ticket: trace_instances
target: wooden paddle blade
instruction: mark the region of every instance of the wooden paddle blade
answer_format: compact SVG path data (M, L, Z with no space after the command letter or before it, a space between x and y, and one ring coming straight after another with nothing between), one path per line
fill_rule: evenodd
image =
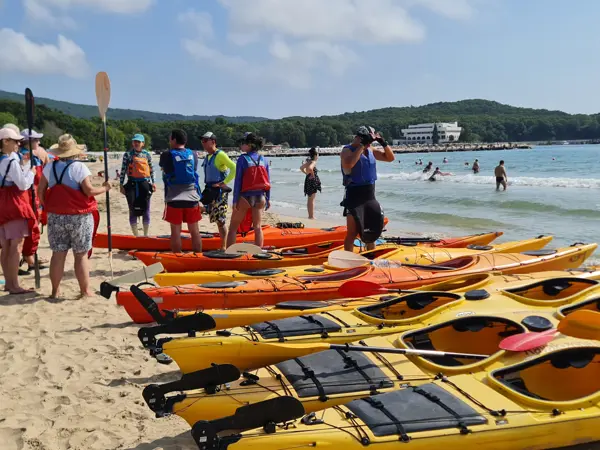
M389 293L390 290L381 286L376 283L363 280L352 280L342 284L338 289L338 293L345 298L356 298Z
M35 106L34 97L30 88L26 88L25 93L26 115L30 134L33 127L34 119L34 112Z
M559 332L565 335L582 339L600 340L600 313L589 310L577 310L565 317L559 324L557 328Z
M555 329L551 329L543 332L534 332L522 333L507 337L500 342L499 349L515 352L521 352L533 349L544 345L553 340L555 335L559 331Z
M95 84L97 103L101 119L104 121L106 120L106 115L110 101L111 93L111 89L110 80L106 72L99 72L96 76Z
M363 256L352 252L341 250L336 250L331 252L328 256L328 265L336 268L345 269L359 267L364 265L370 262L370 260Z

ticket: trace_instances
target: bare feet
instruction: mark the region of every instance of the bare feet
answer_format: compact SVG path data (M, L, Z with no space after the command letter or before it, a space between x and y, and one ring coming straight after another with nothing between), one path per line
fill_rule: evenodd
M36 291L32 289L25 289L18 287L20 288L13 289L9 289L8 292L13 295L18 295L22 294L35 293Z
M88 290L88 291L79 293L81 294L79 298L86 298L93 297L95 295L92 291Z

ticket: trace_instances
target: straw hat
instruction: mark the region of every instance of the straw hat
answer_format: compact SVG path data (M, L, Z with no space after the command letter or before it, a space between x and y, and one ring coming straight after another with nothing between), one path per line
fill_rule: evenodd
M65 134L60 136L57 144L52 145L49 149L49 151L59 158L66 158L78 155L83 153L87 150L85 145L78 145L75 139L69 134Z

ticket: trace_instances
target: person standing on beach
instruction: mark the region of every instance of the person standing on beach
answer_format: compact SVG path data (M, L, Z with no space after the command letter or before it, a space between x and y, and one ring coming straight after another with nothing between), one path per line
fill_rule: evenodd
M318 174L318 170L316 166L318 158L317 148L313 147L309 150L309 156L300 168L301 172L305 174L304 193L308 198L307 201L308 219L314 219L314 210L316 194L317 192L321 192L321 183Z
M132 139L132 149L124 154L122 162L121 172L119 176L121 194L125 195L129 206L129 220L132 232L134 236L138 237L138 217L142 216L143 228L144 236L148 236L150 221L150 202L152 194L156 189L154 171L152 161L152 156L148 151L144 149L145 142L145 138L143 134L135 134ZM125 185L125 177L127 174L127 182Z
M504 165L504 160L500 160L498 167L497 165L494 171L496 179L496 190L498 191L501 185L503 186L503 190L505 191L507 187L507 183L508 181L506 171Z
M200 205L201 195L197 171L198 167L198 157L196 153L186 147L187 141L187 135L184 130L176 129L170 133L170 150L161 154L159 164L163 171L163 178L165 189L165 209L163 219L169 223L171 229L170 244L172 252L177 253L182 252L181 235L182 222L187 223L192 242L192 250L196 253L202 252L202 243L198 224L201 219L202 209Z
M352 142L344 147L340 155L341 161L341 168L345 190L345 196L340 205L344 207L343 213L347 221L347 232L344 244L345 251L353 251L355 238L359 235L367 245L367 249L374 249L376 240L380 236L383 229L383 212L375 197L375 183L377 179L376 161L391 162L395 159L392 149L381 135L371 127L360 126ZM382 148L370 148L373 141L378 141Z
M480 168L478 160L479 159L475 159L474 163L472 165L472 169L474 174L480 173L479 172Z
M203 162L205 188L202 194L202 202L205 206L209 215L210 223L216 223L218 228L221 241L221 251L225 250L228 231L226 222L226 218L228 209L228 195L231 190L227 185L234 179L236 172L236 165L225 152L217 148L216 141L217 138L215 134L209 131L202 136L202 145L207 154Z
M79 145L71 135L66 134L59 137L58 142L49 149L57 159L45 166L38 190L38 195L48 215L48 239L52 254L50 265L50 276L52 287L52 298L58 298L60 285L64 272L64 267L68 251L72 249L74 256L74 268L82 297L93 296L89 286L89 252L92 248L92 241L99 222L97 203L94 197L105 193L111 189L108 180L99 188L93 187L91 180L91 173L86 164L78 160L85 149L85 145Z
M22 294L34 291L23 289L19 284L19 263L23 248L24 239L32 234L32 229L37 221L31 202L29 191L34 181L34 172L24 167L18 155L19 144L23 138L13 128L1 128L0 133L0 205L0 242L2 249L0 257L0 262L5 280L5 290L12 294Z
M255 241L255 245L263 247L262 218L263 210L268 210L270 206L270 192L271 186L269 166L267 159L258 153L265 143L262 138L253 133L245 133L244 137L239 141L243 154L237 159L235 181L233 195L233 210L227 240L227 248L235 243L237 230L244 219L248 210L251 210Z

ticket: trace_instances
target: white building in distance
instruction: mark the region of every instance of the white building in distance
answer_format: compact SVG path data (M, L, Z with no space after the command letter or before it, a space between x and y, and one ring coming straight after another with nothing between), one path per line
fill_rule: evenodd
M414 144L418 143L433 144L433 134L434 126L437 125L438 135L440 144L450 143L458 141L463 128L458 126L458 122L454 122L452 123L430 123L411 125L406 129L402 129L403 137L402 139L393 139L393 145Z

